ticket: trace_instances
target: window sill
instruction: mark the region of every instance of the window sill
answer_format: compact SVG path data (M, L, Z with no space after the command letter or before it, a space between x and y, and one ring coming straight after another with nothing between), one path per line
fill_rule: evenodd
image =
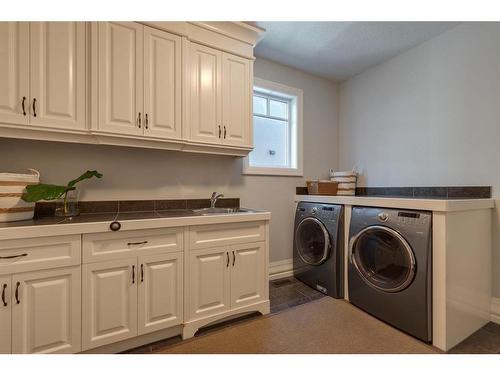
M242 173L244 175L256 175L279 176L284 176L299 177L303 176L303 171L296 168L277 168L255 167L244 167Z

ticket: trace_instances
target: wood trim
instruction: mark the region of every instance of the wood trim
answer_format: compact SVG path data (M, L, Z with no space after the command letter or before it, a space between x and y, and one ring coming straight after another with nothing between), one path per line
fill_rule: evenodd
M22 197L23 193L0 193L0 198L7 197Z
M34 211L34 206L30 207L20 207L4 208L0 208L0 213L10 213L25 212Z
M271 262L269 264L269 279L272 280L293 276L293 258L283 260Z
M500 298L494 297L492 297L491 300L491 313L490 320L495 323L498 324L500 324Z

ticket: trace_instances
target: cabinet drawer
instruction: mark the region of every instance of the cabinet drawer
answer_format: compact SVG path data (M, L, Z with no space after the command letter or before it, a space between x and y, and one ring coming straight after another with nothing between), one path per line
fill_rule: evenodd
M83 262L86 263L116 259L133 256L151 255L169 252L183 251L183 237L184 227L174 228L143 230L101 233L83 235Z
M0 241L0 274L7 274L39 270L60 267L64 266L79 265L81 261L81 235L72 235L70 236L61 236L8 240Z
M190 250L228 245L261 241L265 241L265 222L261 221L256 222L248 222L229 224L217 224L193 226L189 227L189 248Z

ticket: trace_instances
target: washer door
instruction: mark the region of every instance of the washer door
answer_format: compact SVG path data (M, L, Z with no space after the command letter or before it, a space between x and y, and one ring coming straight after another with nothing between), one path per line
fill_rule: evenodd
M382 226L369 226L359 232L356 236L351 239L349 244L350 260L366 283L375 288L382 291L392 293L402 291L410 285L414 278L416 269L415 256L408 242L396 231L390 228Z
M302 261L310 265L316 266L322 264L328 257L331 245L330 242L330 237L324 225L317 219L312 217L311 217L309 217L302 220L296 228L295 237L295 243L298 254Z

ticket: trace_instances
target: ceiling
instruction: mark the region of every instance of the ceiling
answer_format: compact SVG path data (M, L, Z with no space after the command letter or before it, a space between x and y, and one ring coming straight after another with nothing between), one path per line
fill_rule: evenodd
M258 26L267 30L255 50L255 55L277 62L320 76L337 81L342 81L395 56L434 37L459 24L455 22L254 22Z

